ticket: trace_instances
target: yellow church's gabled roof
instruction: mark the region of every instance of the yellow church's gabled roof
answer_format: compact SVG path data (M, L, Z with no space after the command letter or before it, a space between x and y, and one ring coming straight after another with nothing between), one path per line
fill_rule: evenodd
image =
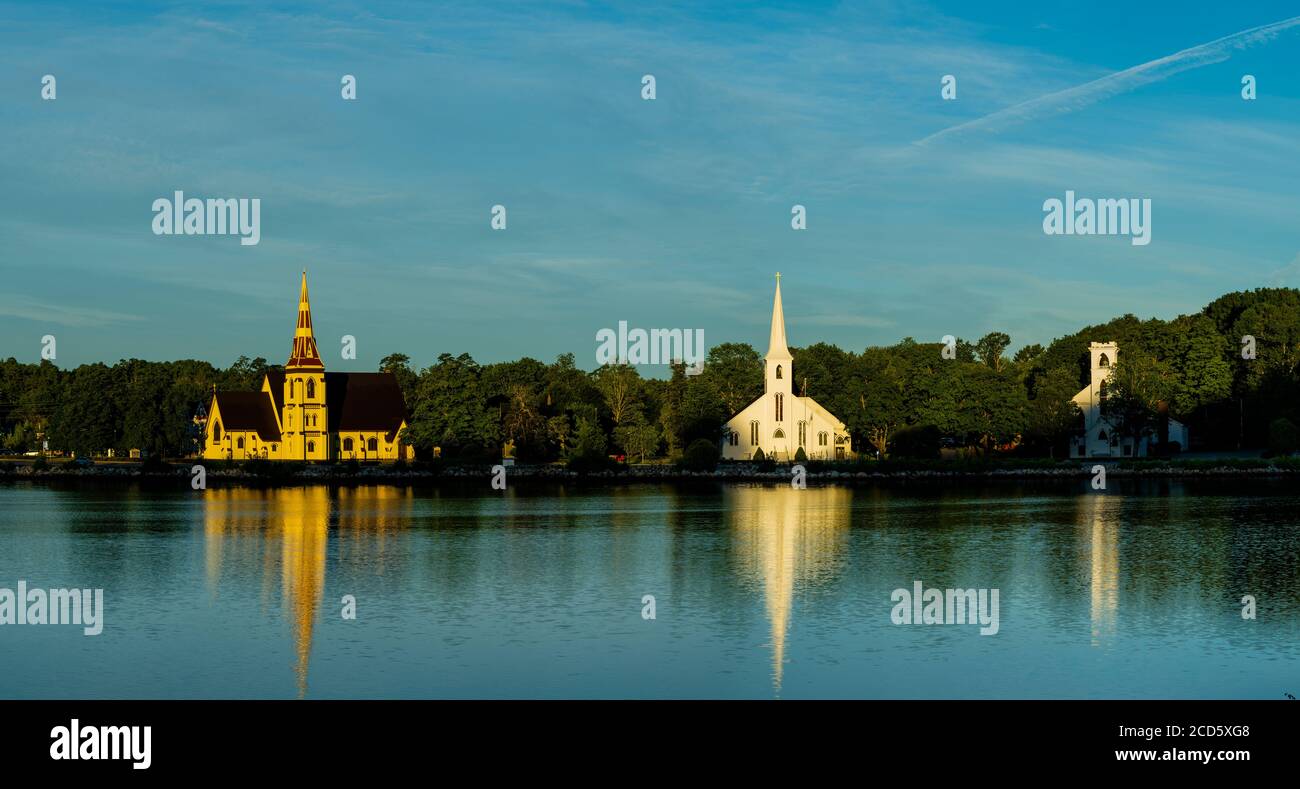
M218 419L225 432L255 431L263 441L279 441L281 437L271 398L263 391L227 391L215 393L209 419Z

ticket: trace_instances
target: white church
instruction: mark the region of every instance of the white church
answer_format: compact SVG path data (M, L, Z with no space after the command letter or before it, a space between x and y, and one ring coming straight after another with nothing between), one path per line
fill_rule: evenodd
M780 276L778 272L771 325L769 345L765 358L764 393L726 422L723 433L722 458L730 460L751 460L760 448L765 457L780 461L793 461L801 447L808 460L843 460L853 458L849 433L844 423L809 396L794 395L792 357L787 345L780 287Z
M1101 405L1106 395L1106 385L1118 357L1118 345L1114 342L1103 343L1091 342L1089 348L1091 360L1089 385L1074 396L1073 401L1082 411L1084 419L1084 432L1071 440L1071 456L1077 458L1138 457L1148 455L1159 437L1152 434L1143 435L1136 443L1132 437L1119 435L1114 426L1102 414ZM1188 446L1188 431L1186 426L1172 418L1168 418L1168 442L1177 442L1184 451Z

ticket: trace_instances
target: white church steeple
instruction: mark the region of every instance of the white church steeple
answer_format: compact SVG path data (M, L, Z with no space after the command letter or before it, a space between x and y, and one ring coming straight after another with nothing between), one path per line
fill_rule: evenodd
M776 276L776 288L772 315L769 346L765 359L765 391L792 393L791 378L792 356L787 345L780 286L780 272Z

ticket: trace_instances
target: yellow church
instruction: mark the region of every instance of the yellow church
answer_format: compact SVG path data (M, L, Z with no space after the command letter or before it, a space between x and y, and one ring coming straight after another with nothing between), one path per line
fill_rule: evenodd
M407 412L399 383L392 373L356 373L326 372L314 338L306 275L304 270L291 355L283 370L267 371L259 391L215 391L207 413L203 458L214 460L266 459L270 460L319 461L337 460L388 461L414 458L413 448L400 442Z

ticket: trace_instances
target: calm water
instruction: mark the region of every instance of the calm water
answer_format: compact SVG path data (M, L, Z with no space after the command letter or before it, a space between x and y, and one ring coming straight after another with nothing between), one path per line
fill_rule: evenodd
M443 697L1232 697L1278 699L1300 689L1300 501L1291 483L1115 483L1104 495L1079 484L790 489L758 486L583 488L457 492L396 487L207 490L203 492L0 484L0 587L103 587L105 632L90 638L74 626L0 626L0 697L194 698ZM892 625L890 593L917 580L928 586L1000 589L1000 633L982 637L975 626ZM1240 598L1249 593L1258 598L1258 620L1242 620ZM642 596L655 595L656 619L642 619ZM356 620L341 617L343 596L357 598Z

